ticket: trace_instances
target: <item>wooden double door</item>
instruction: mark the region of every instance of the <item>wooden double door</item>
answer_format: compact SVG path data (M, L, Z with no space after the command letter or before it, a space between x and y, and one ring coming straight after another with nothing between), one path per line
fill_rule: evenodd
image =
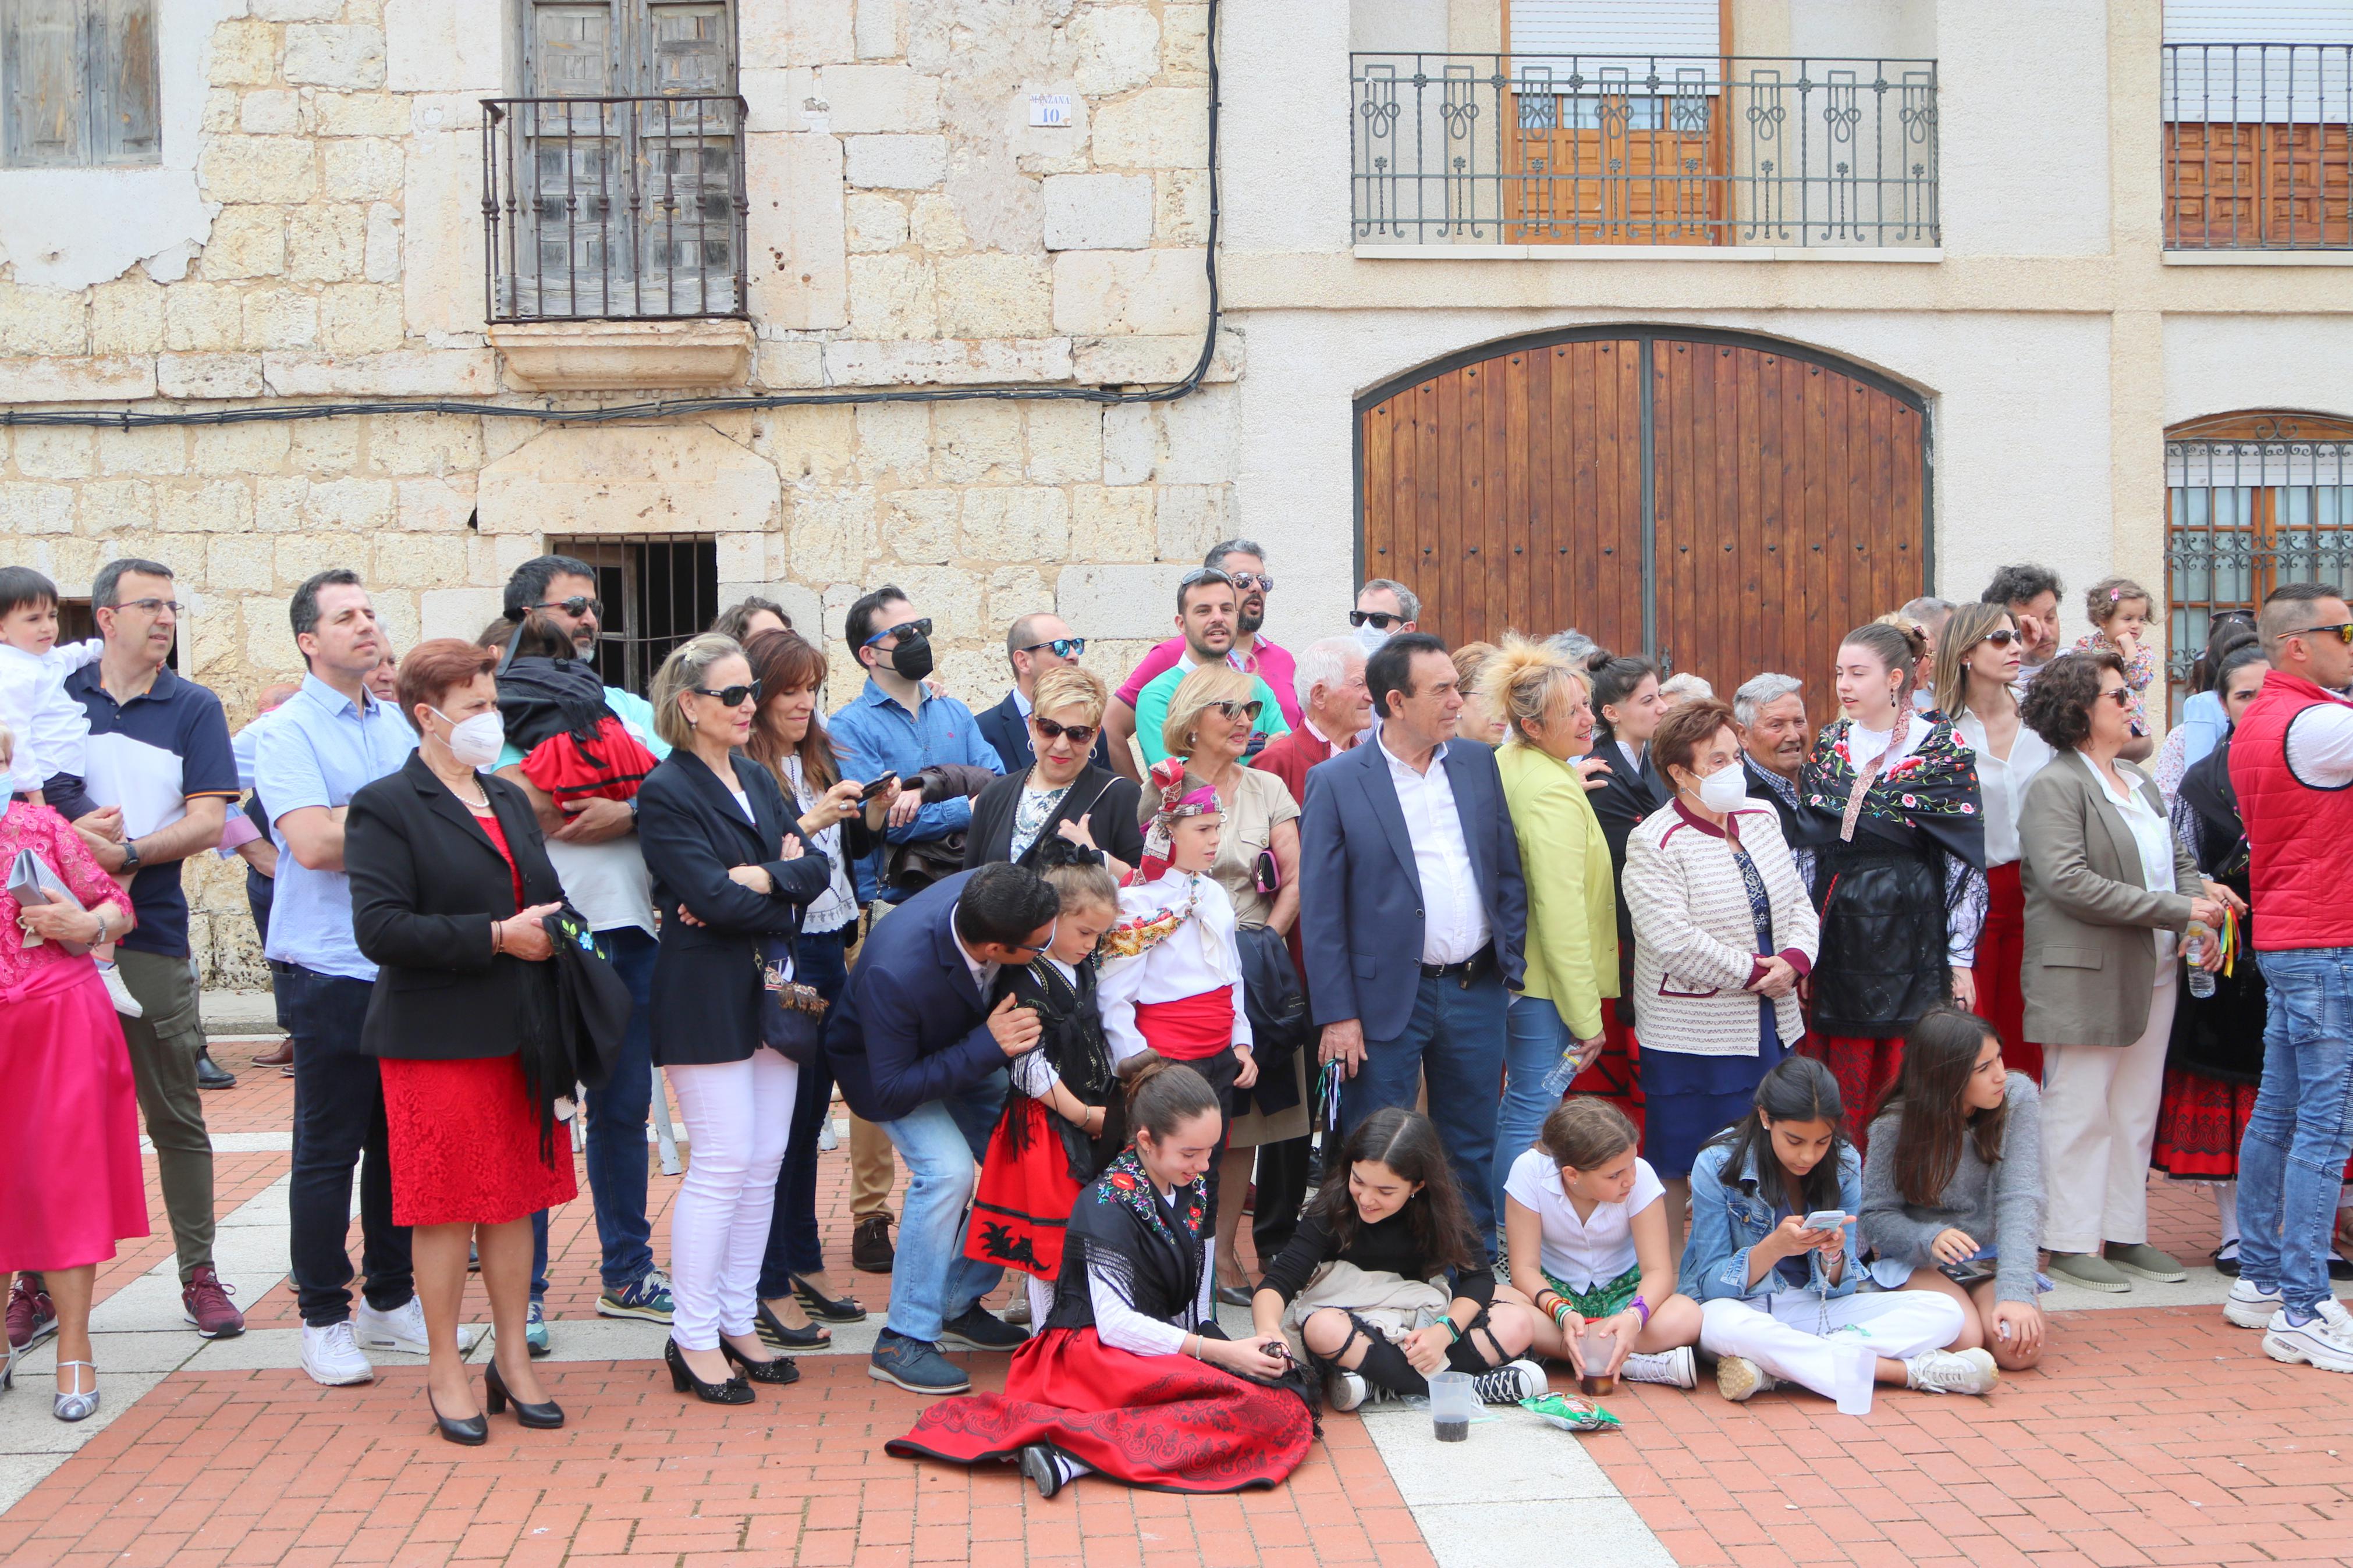
M1929 447L1925 406L1918 395L1863 369L1765 338L1611 327L1545 335L1478 349L1381 386L1358 401L1358 576L1401 580L1422 598L1421 626L1455 647L1515 631L1540 637L1573 626L1617 652L1644 652L1673 669L1696 671L1725 700L1749 676L1773 669L1802 679L1816 723L1832 715L1835 650L1845 631L1928 591Z

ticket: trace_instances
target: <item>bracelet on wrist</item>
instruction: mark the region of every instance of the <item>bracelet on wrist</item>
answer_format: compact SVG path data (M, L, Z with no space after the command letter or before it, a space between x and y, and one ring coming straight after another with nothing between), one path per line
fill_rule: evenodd
M1646 1329L1651 1320L1651 1310L1642 1296L1638 1292L1631 1300L1629 1306L1640 1315L1642 1326Z
M1461 1336L1461 1331L1449 1315L1440 1319L1440 1322L1448 1329L1450 1335L1450 1343L1458 1342Z

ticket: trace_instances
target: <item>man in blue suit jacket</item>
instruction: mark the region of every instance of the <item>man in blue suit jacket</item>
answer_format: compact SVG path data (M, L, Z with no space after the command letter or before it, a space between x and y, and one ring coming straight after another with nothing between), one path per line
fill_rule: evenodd
M911 1173L894 1261L889 1321L872 1353L869 1374L922 1394L965 1393L970 1380L936 1348L941 1340L975 1349L1010 1350L1027 1337L978 1305L1003 1271L964 1258L965 1226L978 1163L999 1115L1007 1089L1005 1063L1035 1047L1041 1032L1037 1014L1003 997L992 1012L987 1001L1001 966L1029 964L1051 942L1060 901L1053 889L1026 868L997 863L934 882L875 924L828 1019L824 1048L832 1073L851 1110L881 1128Z
M1005 646L1016 684L1000 703L976 716L981 733L999 755L1006 774L1026 772L1035 760L1029 721L1035 679L1049 669L1077 663L1084 651L1086 639L1073 637L1061 620L1049 612L1017 617L1008 629ZM1098 731L1093 748L1093 762L1108 770L1113 766L1105 731Z
M1426 1078L1430 1107L1482 1245L1493 1250L1494 1218L1492 1193L1508 996L1523 981L1526 901L1517 843L1492 751L1451 739L1463 701L1453 664L1438 637L1419 632L1394 636L1367 659L1366 679L1382 725L1373 739L1310 770L1302 820L1301 932L1314 1021L1322 1026L1321 1059L1340 1064L1343 1129L1388 1106L1411 1108Z

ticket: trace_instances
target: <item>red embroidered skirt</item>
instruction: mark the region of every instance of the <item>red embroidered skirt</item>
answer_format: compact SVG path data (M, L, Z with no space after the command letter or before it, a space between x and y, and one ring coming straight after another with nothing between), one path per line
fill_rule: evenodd
M1635 1031L1620 1021L1616 1001L1605 998L1602 1004L1604 1046L1591 1065L1572 1082L1567 1093L1599 1097L1617 1106L1631 1121L1639 1137L1644 1129L1644 1097L1639 1070L1641 1051Z
M1069 1216L1084 1187L1069 1174L1069 1156L1060 1132L1060 1119L1041 1102L1017 1092L1015 1102L992 1133L976 1185L964 1255L978 1262L1014 1268L1050 1282L1058 1279ZM1024 1142L1017 1151L1008 1138L1008 1120L1021 1118Z
M1271 1488L1288 1477L1305 1458L1314 1432L1313 1417L1297 1394L1250 1383L1216 1366L1182 1355L1139 1355L1105 1348L1092 1328L1044 1330L1020 1346L1012 1358L1003 1394L974 1394L944 1400L925 1411L910 1433L885 1445L892 1456L971 1464L1015 1460L1024 1446L1043 1442L1107 1477L1152 1489L1208 1494Z
M1135 1027L1154 1051L1168 1060L1187 1062L1207 1058L1233 1043L1235 1020L1231 987L1222 987L1175 1001L1135 1005Z
M1989 898L1988 913L1976 949L1973 973L1976 994L1975 1012L2000 1031L2006 1068L2028 1075L2039 1087L2044 1068L2042 1046L2026 1040L2023 1023L2022 964L2024 946L2022 884L2019 861L1988 869Z
M2228 1181L2239 1176L2239 1150L2261 1086L2230 1082L2178 1068L2168 1068L2165 1073L2150 1164L2176 1179ZM2344 1180L2353 1183L2353 1160L2348 1160Z
M541 1159L538 1120L528 1096L519 1054L495 1058L447 1060L380 1059L396 1225L502 1224L569 1202L576 1196L569 1125L559 1121L553 1131L553 1162Z
M1809 1033L1795 1049L1825 1063L1840 1086L1847 1137L1862 1153L1866 1146L1868 1122L1900 1074L1905 1043L1904 1036L1877 1038L1824 1036Z

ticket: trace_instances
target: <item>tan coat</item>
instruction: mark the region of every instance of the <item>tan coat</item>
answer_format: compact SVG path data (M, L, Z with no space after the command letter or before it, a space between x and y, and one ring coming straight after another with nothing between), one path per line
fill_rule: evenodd
M2138 845L2131 830L2078 753L2063 751L2034 777L2019 809L2025 910L2024 1027L2029 1039L2048 1045L2130 1046L2146 1031L2157 978L2154 930L2186 931L2191 914L2189 892L2152 892L2147 888ZM2196 862L2175 837L2175 886L2198 892L2204 887ZM2130 763L2116 766L2162 816L2166 807L2156 785Z

